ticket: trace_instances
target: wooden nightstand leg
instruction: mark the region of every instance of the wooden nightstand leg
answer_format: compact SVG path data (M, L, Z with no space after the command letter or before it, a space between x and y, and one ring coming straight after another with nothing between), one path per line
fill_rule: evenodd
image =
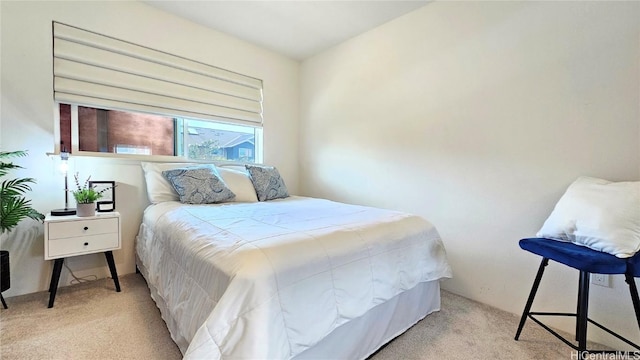
M64 260L64 258L58 258L60 259L55 259L49 291L50 293L48 308L52 308L54 303L60 276Z
M119 282L116 268L113 256L112 251L107 251L104 253L111 273L112 278L113 278L117 293L121 291Z
M58 259L56 260L54 260L54 265L50 282L50 286L48 290L50 292L55 288L53 287L57 287L58 280L55 276L57 269L58 264L58 260L62 260L64 259Z

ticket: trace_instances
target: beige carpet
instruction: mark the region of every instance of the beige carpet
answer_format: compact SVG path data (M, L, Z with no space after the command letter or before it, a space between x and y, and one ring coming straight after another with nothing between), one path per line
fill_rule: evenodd
M181 359L181 354L171 339L165 324L149 294L146 284L140 275L130 274L121 278L122 293L115 292L113 282L109 279L60 288L53 308L47 309L48 292L41 292L7 299L9 310L0 309L0 359ZM429 316L372 356L371 360L428 359L573 359L571 349L530 321L525 326L519 342L512 339L518 323L518 317L443 291L442 310Z

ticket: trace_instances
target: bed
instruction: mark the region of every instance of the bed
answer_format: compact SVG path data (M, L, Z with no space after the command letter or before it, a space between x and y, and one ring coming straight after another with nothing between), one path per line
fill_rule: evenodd
M150 164L144 167L148 193L152 203L145 211L136 242L136 262L147 283L173 338L186 359L290 359L294 358L361 359L369 356L383 345L440 307L440 279L452 277L442 242L435 227L423 218L406 213L306 197L293 196L253 202L251 177L236 169L220 169L221 176L237 196L233 201L207 205L181 203L157 174L163 169L182 166L186 164Z

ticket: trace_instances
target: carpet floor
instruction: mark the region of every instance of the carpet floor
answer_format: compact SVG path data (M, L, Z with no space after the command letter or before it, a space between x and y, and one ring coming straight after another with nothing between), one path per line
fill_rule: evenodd
M14 297L7 299L9 309L0 309L0 359L125 359L181 359L181 353L173 341L141 275L131 274L120 278L122 292L116 293L111 278L60 288L53 308L48 309L48 291ZM441 311L428 316L406 332L389 343L372 356L369 360L457 359L576 359L576 353L531 321L527 321L519 342L513 339L519 320L518 316L481 304L443 290Z

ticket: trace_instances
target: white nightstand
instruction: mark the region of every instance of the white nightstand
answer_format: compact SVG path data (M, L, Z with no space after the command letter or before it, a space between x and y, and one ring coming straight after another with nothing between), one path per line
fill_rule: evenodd
M44 222L44 260L55 260L49 290L50 296L48 308L53 307L60 275L65 258L75 256L104 252L117 292L121 292L112 250L121 249L121 232L120 215L117 211L107 213L98 213L93 217L61 216L52 216L48 213Z

